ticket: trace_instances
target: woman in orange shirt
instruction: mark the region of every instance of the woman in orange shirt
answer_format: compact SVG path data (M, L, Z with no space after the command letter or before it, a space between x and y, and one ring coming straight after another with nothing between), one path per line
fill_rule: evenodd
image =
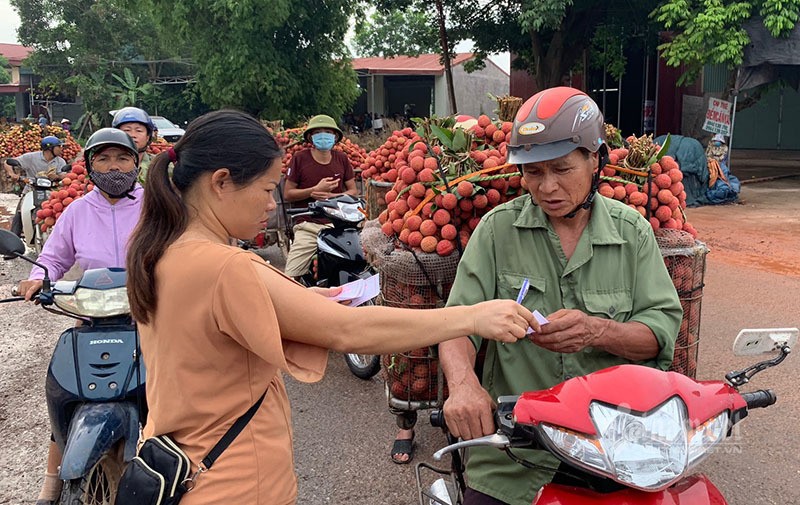
M228 246L229 238L249 239L265 227L268 213L276 207L273 195L281 178L281 151L272 136L252 117L233 111L216 111L194 120L172 151L158 155L149 168L142 218L132 237L128 258L128 287L133 317L139 322L142 350L147 372L148 417L145 436L170 434L192 460L194 468L236 420L267 390L266 397L254 417L209 471L198 475L195 488L183 497L182 505L236 503L283 505L295 503L297 490L292 451L290 408L280 371L306 382L319 381L325 370L328 350L374 354L401 352L473 333L508 343L524 337L529 325L535 325L530 311L508 299L491 301L473 306L420 311L379 307L347 308L293 282L252 253Z

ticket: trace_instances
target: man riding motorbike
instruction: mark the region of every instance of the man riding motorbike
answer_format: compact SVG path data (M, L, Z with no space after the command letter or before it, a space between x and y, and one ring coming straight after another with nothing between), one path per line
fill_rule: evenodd
M96 268L124 267L128 239L139 219L141 209L143 189L137 182L139 153L133 140L124 132L110 128L104 128L91 135L85 147L84 156L89 176L95 188L66 208L56 224L38 259L47 268L52 281L58 280L76 263L84 270ZM58 499L61 489L61 483L57 477L61 455L55 443L51 441L44 483L36 505L49 505ZM16 291L29 301L41 289L44 273L39 267L33 267L28 279L19 283Z
M304 140L312 144L312 148L297 153L291 160L286 179L284 193L285 201L294 203L296 207L304 207L316 200L325 200L341 194L359 195L355 183L355 174L347 156L343 152L333 150L334 145L344 136L332 116L318 115L311 118L304 133ZM319 231L332 225L328 220L319 218L300 218L293 228L294 238L286 261L285 274L294 278L300 277L308 271L317 247L316 239Z
M139 162L139 182L143 183L152 158L150 154L146 152L148 147L156 138L156 129L154 124L148 113L141 109L136 107L125 107L115 112L112 122L112 127L122 130L126 133L134 140L138 152Z
M533 324L529 340L507 345L488 344L481 378L475 372L476 356L484 341L476 337L465 337L438 345L440 363L447 380L450 395L444 405L446 423L452 435L468 440L495 432L492 411L496 398L549 388L572 377L629 362L664 369L670 365L683 311L649 223L635 209L597 194L599 177L607 156L603 117L596 103L583 92L565 86L543 90L523 104L514 121L508 148L508 161L518 166L528 193L500 206L483 217L464 251L447 305L471 305L486 299L513 298L531 310L538 309L550 322ZM470 450L466 471L468 483L463 505L529 505L541 487L552 480L560 462L544 451L520 450L519 455L533 466L529 469L510 460L505 453L489 447Z
M8 175L13 181L18 181L22 177L29 179L35 179L39 173L44 173L48 177L55 180L62 178L62 170L66 165L66 161L61 157L63 149L63 142L55 136L46 136L40 141L41 151L26 153L13 159L17 160L24 173L20 175L15 172L12 166L6 162L2 163ZM23 228L21 211L22 199L21 197L11 224L11 231L21 237ZM21 196L23 197L32 189L30 184L25 184Z

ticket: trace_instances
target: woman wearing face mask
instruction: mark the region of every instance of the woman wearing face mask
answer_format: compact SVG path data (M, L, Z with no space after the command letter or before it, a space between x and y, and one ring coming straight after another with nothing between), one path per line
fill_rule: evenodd
M341 151L333 150L334 145L341 140L343 134L332 117L325 115L317 115L310 120L304 134L304 140L312 144L312 148L300 152L293 156L288 169L284 192L284 200L291 203L296 207L304 207L315 200L323 200L343 194L358 195L354 172L347 156ZM319 230L332 226L328 220L315 218L298 218L294 227L294 238L287 258L285 271L286 275L297 278L308 272L316 247L316 241Z
M52 281L57 281L76 264L83 270L98 268L125 267L128 240L141 214L143 189L137 182L139 157L136 146L130 136L121 130L109 128L96 131L88 140L84 152L87 170L94 189L68 206L58 220L38 259L45 266ZM36 505L50 505L58 500L62 485L57 475L61 455L55 443L51 441L44 483ZM17 291L29 301L42 286L44 273L39 267L33 267L28 279L19 283Z

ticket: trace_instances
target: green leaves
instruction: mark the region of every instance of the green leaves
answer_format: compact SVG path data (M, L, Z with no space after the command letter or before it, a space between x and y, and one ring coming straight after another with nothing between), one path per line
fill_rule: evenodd
M669 65L677 67L685 64L687 70L679 79L678 84L685 84L694 80L699 76L704 65L709 63L726 64L731 70L742 63L744 49L751 40L741 25L747 20L757 14L763 17L764 25L774 37L784 36L794 28L800 18L800 0L761 0L724 2L720 0L705 0L701 2L689 2L685 0L669 0L653 11L651 15L667 29L673 30L675 34L672 40L659 46Z

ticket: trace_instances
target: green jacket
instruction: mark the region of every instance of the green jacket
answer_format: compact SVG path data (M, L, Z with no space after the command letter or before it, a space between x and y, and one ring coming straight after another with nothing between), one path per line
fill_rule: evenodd
M682 319L682 308L649 223L636 211L621 203L598 195L593 204L591 217L569 262L562 250L559 239L541 208L533 205L529 196L524 195L495 209L485 216L468 243L448 300L448 305L469 305L492 299L516 299L525 278L530 280L530 288L522 303L530 310L538 309L545 316L563 308L581 310L591 315L623 322L637 321L646 325L654 332L661 350L656 358L639 364L665 369L671 364L676 336ZM513 344L498 345L488 341L482 383L493 398L549 388L567 379L631 361L590 347L578 353L565 354L548 351L525 339ZM553 478L553 472L527 469L509 459L503 452L488 447L470 450L467 474L469 487L513 505L530 505L539 489ZM558 460L543 451L518 450L518 455L552 469L558 468ZM474 345L479 349L482 338L471 336Z

